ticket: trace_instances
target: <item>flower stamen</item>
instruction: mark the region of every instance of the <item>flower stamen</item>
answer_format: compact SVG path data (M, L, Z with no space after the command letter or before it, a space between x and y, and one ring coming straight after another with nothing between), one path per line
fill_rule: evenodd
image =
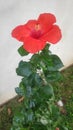
M38 24L35 25L35 29L36 31L40 30L40 25Z

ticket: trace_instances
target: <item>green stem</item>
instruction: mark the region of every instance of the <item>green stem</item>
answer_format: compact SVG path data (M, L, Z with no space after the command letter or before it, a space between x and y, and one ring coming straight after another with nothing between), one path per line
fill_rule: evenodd
M47 83L43 70L40 75L44 83L44 85L47 85Z

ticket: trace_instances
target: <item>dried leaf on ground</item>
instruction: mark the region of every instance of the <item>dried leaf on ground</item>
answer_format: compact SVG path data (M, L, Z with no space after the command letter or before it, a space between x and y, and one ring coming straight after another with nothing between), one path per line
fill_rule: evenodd
M24 97L22 97L18 99L18 102L22 102L24 99Z
M8 115L11 115L12 111L11 112L11 108L8 108L7 113L8 111Z

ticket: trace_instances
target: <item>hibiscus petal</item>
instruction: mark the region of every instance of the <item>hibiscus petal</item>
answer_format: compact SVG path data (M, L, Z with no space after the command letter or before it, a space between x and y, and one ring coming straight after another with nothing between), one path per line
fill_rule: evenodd
M40 40L47 42L53 43L54 44L58 42L61 38L62 36L60 28L56 25L53 25L52 29L47 33L40 38Z
M42 30L44 30L46 32L49 30L56 21L56 19L54 15L50 13L43 13L42 15L41 13L38 19L38 23L39 22L42 28Z
M12 37L16 38L18 40L23 42L24 36L25 38L28 37L30 34L30 30L28 30L26 25L19 25L21 26L17 26L14 30L13 28L12 35Z
M35 25L38 24L37 20L29 20L26 25L27 25L27 28L31 30L35 29Z
M46 43L43 41L41 41L37 39L31 38L33 37L28 37L28 38L24 40L24 43L23 48L27 51L31 53L35 53L43 49L44 48Z

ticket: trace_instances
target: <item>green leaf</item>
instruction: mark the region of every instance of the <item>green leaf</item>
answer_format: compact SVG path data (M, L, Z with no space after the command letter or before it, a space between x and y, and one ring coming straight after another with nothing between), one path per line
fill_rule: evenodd
M46 68L47 66L46 70L47 69L50 71L54 71L58 70L63 67L63 64L59 57L56 55L49 54L43 53L41 53L41 57L42 61L45 65Z
M27 95L25 95L29 98L30 98L32 94L32 90L30 86L27 86Z
M45 73L46 78L47 82L52 82L57 81L63 78L62 77L62 76L60 72L58 71L49 71Z
M30 130L27 128L21 128L18 130Z
M56 55L50 55L50 57L52 60L55 68L58 69L62 68L63 66L63 64L60 58Z
M44 105L46 102L48 100L54 96L54 94L53 89L51 85L45 85L41 86L36 88L38 88L34 93L33 97L36 105L39 109L39 107L45 107L47 105L44 106ZM40 105L41 103L41 106Z
M29 77L32 73L32 68L30 62L25 62L21 61L19 64L18 69L17 67L16 72L19 76L24 76L22 77L26 76Z
M41 78L37 72L35 75L34 73L34 80L35 84L41 86L43 82Z
M35 104L33 100L30 100L30 106L29 104L30 108L36 107L35 106Z
M28 130L28 128L18 128L15 130Z
M51 70L53 71L58 70L63 67L63 64L59 57L56 55L49 55L48 59L47 62L48 60L47 66L48 64L48 70L52 71Z
M19 54L22 56L28 55L29 54L23 47L22 45L18 50Z
M52 104L51 107L53 120L56 121L58 119L59 119L60 116L60 112L58 107L57 106Z
M42 91L44 97L45 95L49 97L47 98L51 98L54 94L53 89L51 85L45 85L47 86L43 86Z
M29 81L27 77L24 77L22 80L22 81L25 86L29 86L30 85Z
M16 87L18 88L15 88L16 93L21 96L24 96L25 94L24 90L22 88Z
M38 73L33 73L28 77L24 77L22 80L23 84L26 86L31 86L40 85L38 86L42 85L42 81L43 82L41 78Z
M12 126L10 129L11 130L15 130Z
M63 126L63 129L65 130L69 130L67 127Z
M29 112L27 118L28 121L31 122L32 122L33 118L33 113L31 112Z
M24 121L24 117L23 113L19 112L16 112L14 117L13 120L13 126L19 128L17 127L21 128L20 127L22 128L22 125Z
M11 128L11 130L28 130L28 128L23 128L17 127L19 128L14 127L16 128Z
M35 68L37 68L37 65L39 65L41 58L39 54L35 54L31 57L30 62L32 63Z

